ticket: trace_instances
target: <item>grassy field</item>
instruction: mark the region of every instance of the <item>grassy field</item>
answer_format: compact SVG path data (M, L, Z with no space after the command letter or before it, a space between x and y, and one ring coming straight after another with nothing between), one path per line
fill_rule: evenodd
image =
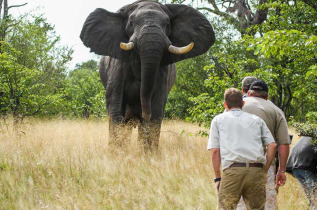
M207 137L201 137L197 134L201 128L196 125L179 121L165 121L162 128L160 146L160 152L156 154L144 154L137 140L136 130L133 131L131 145L125 150L113 150L107 147L108 135L108 121L84 121L52 120L48 121L26 120L23 125L14 132L11 121L0 121L0 209L141 209L216 209L217 201L212 180L213 175L209 153L206 149ZM307 209L307 203L304 193L295 179L288 175L287 184L281 188L278 197L279 209ZM294 143L299 139L295 137Z

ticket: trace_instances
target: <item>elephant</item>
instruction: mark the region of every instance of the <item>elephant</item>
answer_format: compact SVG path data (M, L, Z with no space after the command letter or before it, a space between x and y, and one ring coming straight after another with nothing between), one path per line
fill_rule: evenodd
M195 9L189 6L178 4L162 4L154 1L140 0L125 6L113 13L101 8L94 10L87 18L83 25L80 37L84 45L93 52L101 56L99 64L99 70L100 78L106 90L106 103L109 120L109 144L118 146L128 144L132 128L138 126L138 138L145 148L158 149L161 126L168 95L176 78L176 72L175 63L182 60L200 55L208 51L215 41L215 36L212 26L205 16Z

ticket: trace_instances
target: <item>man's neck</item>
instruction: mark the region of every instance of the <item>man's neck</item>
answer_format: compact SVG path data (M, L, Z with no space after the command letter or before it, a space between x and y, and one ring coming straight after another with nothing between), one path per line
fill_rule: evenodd
M253 97L262 99L267 100L268 100L268 98L264 98L259 96L256 96L248 95L248 97Z

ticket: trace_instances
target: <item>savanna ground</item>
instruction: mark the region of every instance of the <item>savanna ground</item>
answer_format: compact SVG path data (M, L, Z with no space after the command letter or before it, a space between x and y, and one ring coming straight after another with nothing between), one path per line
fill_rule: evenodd
M180 121L164 121L162 128L160 144L160 152L156 154L145 154L138 143L136 128L133 132L131 143L127 149L114 151L107 146L108 136L108 121L66 120L28 120L15 131L10 120L0 120L0 209L152 209L216 209L217 201L213 183L213 175L209 153L206 149L207 137L201 137L198 133L202 128L197 125ZM287 185L280 188L278 197L279 209L307 209L307 201L302 189L293 177L288 175ZM295 136L293 143L297 141L299 137Z

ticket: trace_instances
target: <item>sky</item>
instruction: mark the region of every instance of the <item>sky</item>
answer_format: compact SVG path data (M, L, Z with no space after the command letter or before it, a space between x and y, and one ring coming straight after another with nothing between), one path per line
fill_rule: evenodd
M74 67L76 63L80 63L96 57L95 53L90 53L89 48L85 47L79 37L83 24L88 15L92 12L97 8L103 8L107 10L112 12L116 12L120 8L125 5L133 2L136 0L8 0L9 6L14 5L18 5L26 3L28 4L26 6L14 8L10 9L9 13L16 16L27 12L34 11L39 14L44 14L44 17L46 17L49 23L55 25L55 30L57 35L61 36L61 44L71 47L74 51L73 55L73 59L69 67L72 68Z

